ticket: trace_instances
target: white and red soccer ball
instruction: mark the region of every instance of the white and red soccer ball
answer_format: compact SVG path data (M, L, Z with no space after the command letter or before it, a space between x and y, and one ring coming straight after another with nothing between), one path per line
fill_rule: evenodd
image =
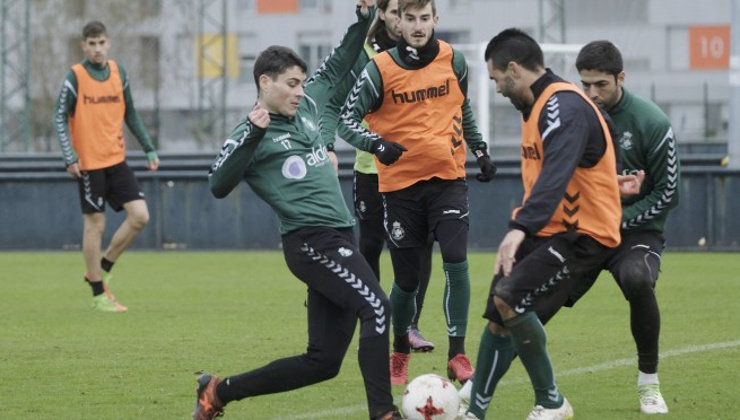
M460 402L458 391L450 381L443 377L435 374L425 374L415 378L409 383L404 392L401 409L405 417L410 420L454 420L458 413Z

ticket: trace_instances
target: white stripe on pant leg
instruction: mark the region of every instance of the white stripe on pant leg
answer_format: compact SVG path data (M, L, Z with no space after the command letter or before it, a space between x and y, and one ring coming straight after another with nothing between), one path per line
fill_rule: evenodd
M375 321L375 331L379 334L383 334L386 329L386 317L385 310L380 299L376 296L362 280L339 263L320 253L308 245L304 243L300 250L306 253L310 258L334 272L337 276L355 289L360 296L370 304L376 314Z

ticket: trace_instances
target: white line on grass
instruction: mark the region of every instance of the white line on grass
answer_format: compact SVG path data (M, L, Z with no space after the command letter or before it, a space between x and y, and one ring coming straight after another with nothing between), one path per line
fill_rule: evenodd
M740 346L740 340L733 341L692 346L661 352L660 357L661 360L672 357L680 356L688 354L699 353L722 349L731 348ZM634 365L637 359L633 357L611 361L587 367L577 368L556 372L556 377L572 376L608 370L620 367ZM353 406L341 407L319 412L296 415L290 415L289 419L307 419L322 418L330 416L335 417L343 415L348 415L367 410L367 405L357 405ZM528 378L525 377L512 380L502 380L501 385L524 383L528 381ZM273 420L282 420L282 417L278 417Z

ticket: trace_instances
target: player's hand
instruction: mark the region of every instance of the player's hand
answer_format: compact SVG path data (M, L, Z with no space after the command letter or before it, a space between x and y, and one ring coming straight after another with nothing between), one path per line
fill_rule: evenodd
M156 157L152 160L148 160L148 162L147 166L150 171L157 171L160 163L160 161L158 157Z
M644 170L638 170L635 174L623 175L617 175L617 179L618 181L620 194L625 195L634 195L639 193L643 182L645 177L645 173Z
M397 161L401 156L403 152L408 151L405 147L398 143L393 142L380 138L379 138L373 142L372 153L375 154L380 162L385 165L390 165Z
M515 262L515 256L518 249L526 235L522 230L516 229L511 229L506 235L499 246L494 268L494 275L501 273L505 276L509 276Z
M356 4L360 7L360 11L363 16L367 16L370 7L375 5L375 0L358 0Z
M328 157L336 173L338 174L338 158L335 152L333 150L327 152Z
M81 173L78 162L74 162L66 167L66 171L75 178L79 178L81 177Z
M477 180L481 182L490 182L495 174L497 170L497 168L494 163L490 159L488 153L484 150L476 150L475 154L478 165L480 169L480 173L476 174Z
M249 121L256 126L264 129L268 126L270 122L270 118L269 113L266 109L262 108L258 102L253 109L248 115Z
M160 161L156 152L155 151L151 151L146 154L148 162L147 161L147 166L150 171L155 171L159 168Z

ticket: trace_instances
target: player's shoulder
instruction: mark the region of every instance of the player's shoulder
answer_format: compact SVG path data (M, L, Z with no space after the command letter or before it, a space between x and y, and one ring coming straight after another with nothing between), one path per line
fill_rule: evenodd
M614 118L621 121L627 120L632 125L641 127L646 131L664 132L670 128L671 124L670 120L663 110L654 102L646 98L631 93L625 90L624 95L623 102L620 107L620 112L615 113Z

